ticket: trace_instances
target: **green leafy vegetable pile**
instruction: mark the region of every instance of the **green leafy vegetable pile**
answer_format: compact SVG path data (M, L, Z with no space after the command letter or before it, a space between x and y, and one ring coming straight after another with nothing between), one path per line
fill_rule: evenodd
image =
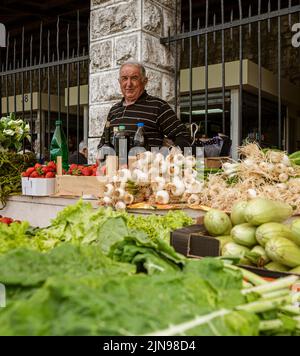
M244 335L275 334L296 335L300 333L299 308L294 306L300 295L291 293L290 286L297 281L297 277L291 277L270 284L259 277L217 259L189 260L176 253L167 241L166 231L178 226L180 214L170 214L165 217L151 217L150 221L156 224L156 229L165 229L164 234L152 228L145 218L135 220L127 214L105 209L94 210L91 206L80 201L76 206L70 206L60 213L48 228L33 230L25 223L0 227L0 282L6 286L7 296L7 307L0 310L0 335L203 335ZM189 221L182 215L183 225ZM243 277L247 278L248 284L243 283ZM145 222L140 226L139 221Z

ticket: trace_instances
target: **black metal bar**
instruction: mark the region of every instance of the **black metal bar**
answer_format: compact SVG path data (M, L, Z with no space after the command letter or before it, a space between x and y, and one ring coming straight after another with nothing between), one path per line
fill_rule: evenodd
M33 135L35 130L34 126L33 117L33 97L32 78L32 70L30 70L29 75L30 76L29 81L30 99L30 113L31 131L31 151L33 148ZM32 67L32 58L33 42L33 38L31 34L30 41L30 60L29 58L30 63L30 67ZM37 147L34 148L37 149Z
M2 117L2 79L3 79L1 76L0 81L0 117ZM0 73L3 69L2 62L2 55L1 46L0 48Z
M25 112L24 92L24 70L21 74L21 89L22 107L22 120L24 120ZM25 67L24 66L24 48L25 34L25 30L23 26L22 31L22 36L21 53L21 68Z
M80 116L80 64L78 61L77 66L77 136L76 140L77 146L76 144L77 154L77 161L79 164L79 140L80 140L79 136ZM77 11L77 57L81 56L80 55L80 22L79 11Z
M70 99L70 65L71 64L67 63L67 119L66 132L67 142L69 145L69 117ZM69 33L69 25L68 23L67 30L67 58L68 60L70 56L70 52Z
M175 100L174 105L175 103L175 112L177 116L178 114L178 41L176 41L175 44L175 89L174 87ZM178 1L176 0L175 9L175 36L177 36L178 32Z
M16 74L14 74L13 77L13 88L14 104L14 114L16 118L17 107L16 96ZM14 39L13 57L13 66L15 70L16 68L16 39Z
M261 50L262 52L261 43L261 23L259 20L258 25L258 71L259 69L258 78L258 128L259 142L261 146L262 138L262 69ZM258 0L258 14L262 13L261 12L261 0Z
M226 72L225 61L225 32L226 31L222 30L221 34L222 60L222 111L223 109L222 118L222 126L223 134L227 133L226 132L226 123L225 104L225 93L226 79L226 75L225 70ZM224 0L221 0L221 19L222 25L224 22Z
M260 21L264 21L270 19L275 19L281 16L285 16L290 14L294 14L300 12L300 5L296 5L289 8L283 9L262 14L259 16L257 15L250 18L244 18L223 24L221 24L198 30L193 31L188 33L184 32L175 36L171 36L170 40L168 37L161 38L161 43L163 44L168 43L168 39L172 42L179 40L183 40L188 38L211 33L223 30L229 30L229 29L251 24Z
M190 126L192 123L192 119L193 101L193 96L192 98L193 92L193 61L192 63L193 57L192 58L193 53L192 42L192 37L190 37L189 40L189 89L190 87L189 96L189 122ZM191 33L192 31L192 23L193 25L192 18L192 0L189 0L189 29Z
M88 35L88 48L90 48L90 22L88 19L88 27L87 31ZM89 136L89 118L87 122L88 123L87 132L88 138ZM88 81L88 99L89 97L89 74L87 79ZM177 46L177 41L176 44ZM177 27L177 24L176 25ZM88 145L88 142L87 143Z
M205 33L205 134L207 137L208 133L208 33ZM206 8L205 23L205 27L208 28L209 14L209 4L208 0L206 0Z
M239 116L238 121L239 119L239 126L238 124L239 130L239 140L241 140L241 130L243 119L243 27L244 26L240 25L239 30L239 50L240 70L240 86L239 91L240 89L239 106ZM239 11L240 19L241 21L243 17L241 0L239 0ZM239 144L241 143L240 141Z
M59 29L60 31L59 24L60 19L58 15L57 24L57 32L56 41L57 59L58 63L56 70L57 68L57 86L58 104L58 120L61 120L61 106L60 87L60 65L59 40L59 34L60 36Z
M47 84L48 104L48 115L47 119L48 123L47 122L48 130L48 141L47 139L48 145L48 149L50 153L51 139L51 115L50 111L51 99L51 87L50 70L50 66L48 66L47 71ZM51 35L49 30L48 29L47 42L47 55L48 65L50 62L50 37Z
M8 117L9 114L9 101L8 84L8 74L6 77L6 108L7 106L6 111ZM10 35L9 31L7 35L7 39L6 56L6 71L8 71L8 63L9 49L10 39Z
M41 84L41 68L39 68L38 71L38 95L39 101L38 99L39 105L38 103L39 123L39 128L40 144L39 153L40 151L40 156L39 158L42 163L44 156L44 145L43 128L43 124L42 101L42 96L41 89L42 91ZM42 63L42 44L43 28L43 24L41 21L40 28L39 49L39 65L43 64Z
M281 104L282 106L281 91L281 18L279 15L277 20L278 24L278 148L281 149L282 147L282 111ZM281 6L281 0L278 0L278 10L280 10Z

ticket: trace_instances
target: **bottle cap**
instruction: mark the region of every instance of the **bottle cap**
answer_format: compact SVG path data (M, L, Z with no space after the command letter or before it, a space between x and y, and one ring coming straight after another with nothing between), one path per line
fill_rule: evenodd
M138 124L137 122L137 126L140 127L144 127L144 123L143 122L139 122Z
M62 125L62 121L60 120L58 120L54 123L57 125Z
M127 128L125 126L121 125L120 127L119 125L119 130L125 130Z

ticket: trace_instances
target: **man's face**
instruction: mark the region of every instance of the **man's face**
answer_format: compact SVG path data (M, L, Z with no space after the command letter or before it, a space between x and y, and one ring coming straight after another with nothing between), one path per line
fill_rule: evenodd
M133 65L127 64L121 69L119 81L121 90L126 102L135 102L140 96L143 92L145 88L146 82L147 84L147 79L142 77L139 67Z

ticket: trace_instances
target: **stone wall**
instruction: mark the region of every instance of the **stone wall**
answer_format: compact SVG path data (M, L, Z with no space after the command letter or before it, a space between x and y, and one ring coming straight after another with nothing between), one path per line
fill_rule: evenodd
M168 27L173 33L175 21L175 6L176 0L97 0L91 0L90 58L90 91L89 144L90 162L94 159L96 151L106 120L110 107L121 98L118 80L118 76L120 65L128 60L137 60L143 62L146 68L149 81L147 89L149 93L163 98L172 104L174 100L174 58L168 48L160 44L160 38L168 35Z

